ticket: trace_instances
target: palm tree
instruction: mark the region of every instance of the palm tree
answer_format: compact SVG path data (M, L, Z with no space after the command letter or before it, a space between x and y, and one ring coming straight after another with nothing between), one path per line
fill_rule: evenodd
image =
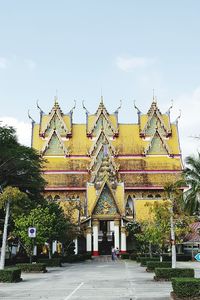
M199 214L200 206L200 153L198 153L197 157L193 156L189 156L186 158L186 162L187 166L184 171L185 182L188 187L188 188L184 193L184 197L185 207L188 212L192 215L197 214Z

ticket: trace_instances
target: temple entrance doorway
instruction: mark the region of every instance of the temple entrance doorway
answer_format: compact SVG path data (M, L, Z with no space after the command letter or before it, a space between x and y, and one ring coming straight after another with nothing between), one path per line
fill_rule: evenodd
M99 254L102 255L110 255L112 246L114 246L114 221L102 220L100 220L99 223L99 227L98 242Z

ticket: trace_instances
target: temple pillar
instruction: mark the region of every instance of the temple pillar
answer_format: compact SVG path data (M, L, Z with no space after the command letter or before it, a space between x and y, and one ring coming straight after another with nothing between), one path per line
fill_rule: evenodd
M92 250L92 232L91 227L88 227L86 230L86 250L87 252L91 252Z
M121 253L126 253L126 228L125 227L121 227Z
M92 224L93 230L93 256L97 256L99 255L98 248L98 231L99 221L97 220L93 220Z
M78 254L78 239L77 238L73 240L73 241L75 245L75 249L74 250L75 254Z
M115 250L117 247L119 250L119 220L114 220L114 246Z

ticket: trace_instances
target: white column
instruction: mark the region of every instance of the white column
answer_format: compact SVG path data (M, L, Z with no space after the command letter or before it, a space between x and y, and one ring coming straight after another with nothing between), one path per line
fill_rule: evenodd
M126 251L126 231L125 227L121 227L121 253L125 253Z
M98 250L98 222L99 224L98 220L94 220L93 223L92 227L93 225L93 256L97 256L99 255Z
M53 241L52 244L52 254L54 254L57 250L57 241Z
M91 252L92 250L92 240L91 227L88 227L86 230L86 250L87 252Z
M119 220L115 220L114 223L114 246L115 250L117 247L119 250Z
M75 249L74 250L75 254L78 254L78 242L77 238L73 240L73 241L75 245Z

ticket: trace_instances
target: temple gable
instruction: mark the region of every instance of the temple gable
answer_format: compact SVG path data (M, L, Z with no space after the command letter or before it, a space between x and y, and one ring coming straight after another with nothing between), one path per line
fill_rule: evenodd
M48 156L55 155L59 155L64 156L62 155L67 155L69 154L68 151L65 146L59 134L56 130L52 130L48 139L42 150L42 154Z
M93 212L94 215L114 215L119 213L118 209L111 191L108 186L109 185L105 184L98 199L94 209Z

